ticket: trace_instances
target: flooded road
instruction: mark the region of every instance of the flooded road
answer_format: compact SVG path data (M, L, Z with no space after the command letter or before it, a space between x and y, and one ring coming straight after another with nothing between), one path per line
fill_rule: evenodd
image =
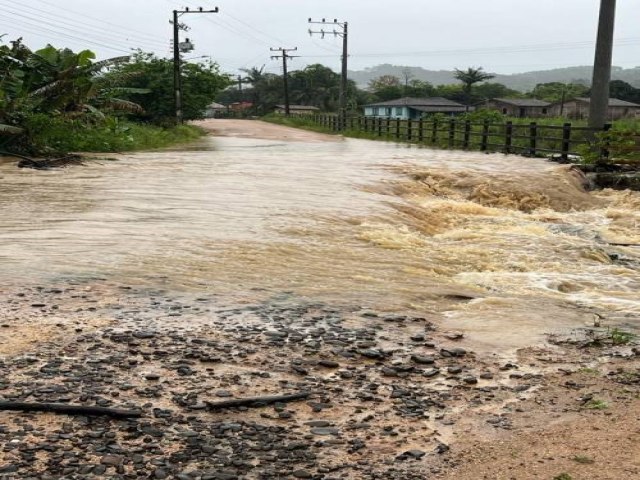
M17 169L12 161L0 159L0 285L48 283L60 278L111 278L125 284L157 286L178 291L197 291L232 298L249 298L290 292L303 297L385 311L409 311L440 318L451 328L467 331L480 348L525 346L545 334L593 323L596 313L612 324L634 327L640 314L640 248L615 246L611 243L640 244L640 194L609 191L586 193L579 173L543 160L474 152L440 151L364 140L342 139L306 133L299 136L262 123L214 120L204 124L218 133L186 148L133 154L62 170L38 171Z

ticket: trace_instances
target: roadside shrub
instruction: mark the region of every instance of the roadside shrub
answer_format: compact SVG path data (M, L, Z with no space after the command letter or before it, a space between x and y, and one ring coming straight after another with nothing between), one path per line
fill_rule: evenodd
M22 150L27 151L34 155L42 155L46 156L63 154L69 152L115 152L159 148L178 143L194 140L203 135L203 131L197 127L186 125L168 128L164 128L152 125L131 122L115 117L108 117L94 122L58 117L53 117L43 114L37 114L25 119L25 127L26 133L21 140L24 144Z

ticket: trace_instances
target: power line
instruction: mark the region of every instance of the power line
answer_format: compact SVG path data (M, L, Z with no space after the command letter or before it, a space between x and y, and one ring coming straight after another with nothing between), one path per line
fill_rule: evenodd
M124 27L118 24L114 23L78 12L72 12L66 11L73 15L93 20L102 24L108 25L114 28L125 31L128 33L132 32L136 32L136 36L145 37L152 41L157 41L156 37L153 36L141 31L137 30L130 29L129 27ZM41 3L52 7L56 9L56 10L60 8L59 5L54 4L50 2L43 0L35 0Z
M95 39L105 42L109 41L113 38L106 35L96 34L95 30L92 30L84 28L79 28L76 24L52 18L41 16L37 14L32 14L36 16L27 15L11 10L5 9L4 13L14 16L30 20L59 29L81 33L85 32L89 34ZM156 42L151 47L157 49L161 42ZM72 29L65 27L65 24L73 27ZM134 41L138 43L144 43L137 40ZM144 42L147 43L147 48L149 48L150 43ZM7 5L0 3L5 8ZM162 44L163 48L164 44Z
M24 27L24 25L18 26L21 29L27 31L31 30L32 34L35 29L37 34L41 36L41 32L45 32L59 37L63 37L91 44L113 51L122 52L130 54L132 50L125 50L121 48L108 45L85 38L79 37L69 34L39 26L40 25L35 25L29 22L21 21L28 27ZM7 17L0 14L0 18L2 18L9 22L9 27L15 27L16 18Z
M269 39L274 40L280 43L286 43L280 39L263 31L234 16L228 12L225 12L225 15L247 27L253 31L260 34Z

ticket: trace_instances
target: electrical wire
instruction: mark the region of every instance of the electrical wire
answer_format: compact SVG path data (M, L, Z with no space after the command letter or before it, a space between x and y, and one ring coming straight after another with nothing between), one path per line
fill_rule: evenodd
M122 25L111 22L91 16L79 12L67 10L67 13L80 17L92 20L101 24L108 25L113 28L123 31L127 33L135 32L135 37L146 38L151 41L157 41L157 38L151 35L139 30L130 29L129 27L123 27ZM60 6L45 0L34 0L40 3L55 8L57 11L60 7ZM52 12L48 12L53 15L60 16ZM30 7L28 8L37 9L34 7ZM43 13L45 11L40 9ZM24 8L23 6L20 7Z
M53 30L30 23L31 22L21 22L27 26L19 25L20 29L34 33L35 29L37 35L41 36L42 32L55 35L53 36L63 37L95 45L113 51L130 54L132 50L127 50L91 40L86 38L79 37ZM8 27L16 27L16 19L11 17L6 17L0 13L0 18L10 23L4 25Z
M47 25L56 29L61 29L67 31L71 31L87 35L91 35L92 38L101 42L108 42L114 39L106 35L96 34L94 30L88 30L80 28L76 25L69 22L65 22L55 19L44 17L39 15L35 16L27 15L10 10L5 8L2 12L8 15L35 21L39 24ZM163 48L166 44L153 43L153 45L147 43L146 48L150 48L157 49L160 44ZM65 24L73 27L72 29L64 26ZM0 3L0 6L6 7L5 4ZM142 43L137 41L136 41L136 43ZM52 20L51 22L46 20Z

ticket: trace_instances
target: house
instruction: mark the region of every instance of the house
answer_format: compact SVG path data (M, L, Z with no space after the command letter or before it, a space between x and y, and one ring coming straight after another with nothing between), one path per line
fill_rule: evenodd
M526 118L531 118L547 116L549 114L551 103L536 99L522 98L496 98L486 101L483 105L484 108L501 112L502 114L513 117Z
M245 112L253 107L253 103L251 102L243 101L241 102L234 102L229 105L229 108L232 112L237 113L241 113Z
M213 118L218 117L228 112L228 107L224 105L219 103L214 102L207 106L205 113L205 118Z
M584 119L588 118L590 105L590 98L580 97L563 102L557 102L552 105L551 109L553 116L562 116L573 119ZM614 98L610 98L608 107L607 116L607 120L614 120L624 118L633 118L640 117L640 105L630 102Z
M439 113L447 115L457 115L467 112L467 107L459 103L440 97L419 98L405 97L399 99L376 103L364 106L364 114L366 117L397 118L403 120L414 119L418 119L427 114L432 114Z
M309 115L310 114L317 113L319 110L319 108L314 106L298 105L289 105L290 115L295 116ZM285 114L285 105L276 105L275 113L280 114Z

